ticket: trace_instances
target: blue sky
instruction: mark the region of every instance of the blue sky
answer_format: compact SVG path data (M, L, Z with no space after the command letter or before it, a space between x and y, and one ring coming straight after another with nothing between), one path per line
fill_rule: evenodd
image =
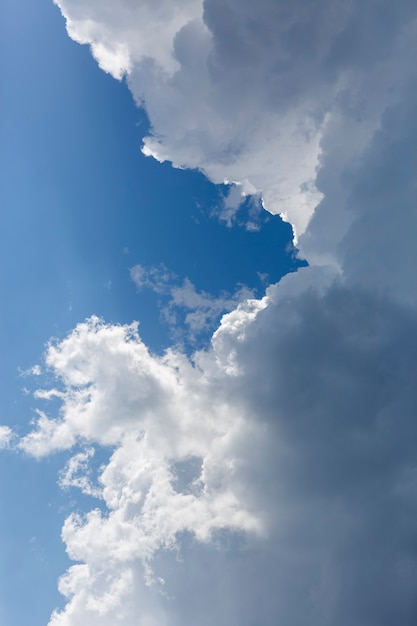
M414 375L416 364L416 148L414 44L417 12L413 2L337 5L329 0L288 4L279 0L251 2L205 0L161 1L157 6L144 0L69 0L3 1L0 11L0 72L4 88L0 103L0 250L1 258L0 395L0 498L0 621L17 626L138 626L202 626L326 625L415 624L416 397ZM294 231L300 252L291 245Z

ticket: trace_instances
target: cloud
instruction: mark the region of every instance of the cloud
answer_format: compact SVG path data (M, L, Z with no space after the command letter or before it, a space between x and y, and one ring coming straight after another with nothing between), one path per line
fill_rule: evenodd
M63 398L59 419L41 416L34 431L21 440L20 449L38 457L79 444L87 448L73 456L61 476L61 485L79 487L83 492L103 499L105 514L94 508L84 517L72 515L64 522L63 537L70 557L85 564L72 567L60 583L60 589L72 599L63 613L54 615L50 624L74 623L87 618L90 623L108 622L138 623L137 607L130 612L125 606L136 606L134 599L143 586L146 603L156 593L151 587L159 581L150 565L155 553L176 549L178 536L189 533L202 543L208 542L217 531L224 529L239 532L260 533L261 524L254 512L243 506L233 482L234 460L230 453L234 441L251 428L221 396L214 403L211 386L202 384L201 370L179 354L169 352L162 357L152 356L140 340L135 326L110 326L94 318L78 326L72 334L60 344L49 346L47 364L62 383L62 389L54 394ZM90 459L92 444L112 449L109 461L100 472L98 488L91 486ZM140 607L140 616L147 612ZM145 581L151 588L147 593Z
M20 369L19 367L18 370L19 374L24 377L29 376L41 376L42 372L41 368L39 364L37 364L32 367L25 370Z
M100 66L117 78L124 75L137 102L147 109L153 132L144 139L144 153L181 167L199 168L218 184L224 181L239 182L244 194L261 193L267 210L285 216L301 237L322 195L316 176L331 144L333 153L331 167L337 185L347 163L359 158L379 124L387 103L398 101L398 89L414 74L413 57L417 11L414 2L406 1L399 8L387 0L371 4L353 0L349 2L324 0L288 2L268 0L255 4L249 1L190 0L185 2L146 1L56 0L66 20L69 36L81 43L89 43Z
M239 302L254 295L252 290L244 286L238 286L234 294L224 291L216 297L204 291L198 292L192 282L187 278L179 280L177 276L163 266L146 268L137 263L130 271L131 277L139 292L145 288L149 288L160 296L160 308L164 321L170 325L174 337L181 340L186 333L188 342L194 343L202 332L212 330L218 322L222 314L235 308ZM183 329L185 325L187 334Z
M230 184L226 180L225 182L228 186L226 191L221 198L220 204L212 213L229 228L235 225L244 226L247 231L258 231L260 228L259 217L264 208L260 194L256 192L256 188L251 188L242 184L237 182ZM242 220L241 209L246 209L246 215Z
M146 106L153 132L144 141L144 152L182 167L198 167L216 182L235 182L225 209L235 210L239 194L261 194L267 210L283 213L296 229L301 250L311 264L268 288L262 299L228 297L231 310L223 316L208 348L185 356L177 347L155 356L140 339L137 325L112 325L93 317L78 325L63 341L49 345L45 365L55 374L56 388L37 392L38 399L56 398L62 405L58 413L42 411L36 424L19 443L20 450L39 458L64 449L72 454L59 479L65 488L75 487L96 498L85 515L72 514L65 522L62 536L73 564L59 583L68 604L51 617L51 626L108 625L178 626L186 624L239 626L287 624L291 626L415 625L417 614L416 566L417 459L415 454L417 399L415 376L417 365L415 207L416 120L415 43L417 7L413 2L304 2L214 0L182 2L59 0L71 37L90 46L101 67L118 78L124 75L137 102ZM168 314L180 308L196 330L225 307L224 297L216 300L163 269L135 266L131 275L138 288L150 288L167 301ZM93 465L93 452L107 457L100 469Z
M60 473L58 484L63 489L76 488L80 489L83 494L99 498L102 498L102 491L99 486L94 484L92 474L91 461L95 453L95 449L90 447L72 456L66 465Z
M14 436L14 435L10 427L2 425L0 425L0 449L3 449L8 448Z
M302 624L307 614L311 624L391 623L392 616L411 626L415 619L415 521L417 464L415 452L417 396L414 381L417 327L414 312L390 299L351 287L327 269L305 268L269 288L263 300L247 300L223 318L209 350L195 353L191 360L170 350L163 356L150 355L132 326L113 326L94 318L79 325L62 343L50 347L46 361L62 384L63 403L59 417L39 420L37 429L21 441L21 448L37 456L81 444L87 450L70 460L72 483L84 490L89 483L91 446L104 446L111 455L99 473L97 496L102 498L102 505L83 516L71 515L64 524L63 537L70 557L77 562L59 584L69 601L63 612L55 614L50 624L75 626L81 623L135 624L140 620L176 626L185 623L248 625L254 622Z

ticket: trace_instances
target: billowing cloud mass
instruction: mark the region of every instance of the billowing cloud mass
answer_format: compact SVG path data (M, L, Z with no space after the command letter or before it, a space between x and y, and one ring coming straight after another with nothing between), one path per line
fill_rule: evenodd
M175 348L154 356L141 341L137 326L110 325L95 317L80 324L62 341L49 346L45 363L56 376L57 388L38 392L39 401L53 397L61 401L59 415L40 413L36 426L19 443L20 448L38 458L63 449L72 454L59 479L64 488L76 487L97 500L87 515L71 515L64 524L63 539L74 564L59 582L67 606L51 616L50 626L188 626L276 626L369 626L414 625L417 620L417 442L416 189L417 140L415 54L417 7L416 2L355 1L208 0L204 1L58 0L71 38L89 44L101 67L118 78L125 75L136 101L146 106L153 132L144 141L144 152L183 167L200 167L214 182L237 181L246 193L260 193L268 210L285 214L295 227L301 248L311 264L268 288L263 299L246 298L222 318L209 346L188 357ZM141 270L135 277L138 285L149 279ZM107 459L97 467L94 456Z
M94 318L78 326L66 340L48 349L47 362L61 381L62 410L58 418L40 417L38 428L21 441L20 446L35 457L82 445L60 477L64 487L73 485L101 499L104 503L83 517L73 514L66 522L62 534L70 557L77 561L60 582L60 590L70 599L64 612L53 615L51 625L108 624L254 624L302 624L308 615L310 624L391 624L394 618L410 626L416 618L416 484L417 390L415 386L417 321L413 313L385 297L354 290L324 269L305 268L269 288L264 300L248 300L225 317L213 337L211 350L194 354L194 362L170 351L163 356L150 355L134 327L107 325ZM110 457L95 479L89 462L95 447L109 449Z
M387 104L401 100L404 83L414 73L416 2L406 0L399 5L387 0L379 0L365 3L360 0L298 0L291 2L276 0L207 0L155 1L147 0L55 0L66 18L69 35L81 43L89 43L100 66L117 78L125 76L136 101L146 107L152 127L152 134L144 139L144 152L182 167L200 168L215 182L238 181L246 193L261 193L266 207L273 213L281 213L294 225L298 237L303 233L325 186L342 187L341 174L353 159L359 159L380 122ZM324 162L328 162L330 180L318 185L317 172ZM331 226L332 238L339 236L341 219L338 214ZM333 207L331 211L343 214L343 207ZM321 241L316 253L324 254Z

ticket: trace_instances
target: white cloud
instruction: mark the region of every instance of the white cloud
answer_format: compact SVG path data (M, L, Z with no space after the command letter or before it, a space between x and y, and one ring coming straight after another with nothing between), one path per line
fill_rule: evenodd
M263 624L302 623L307 614L311 624L383 623L381 615L400 615L402 624L413 624L417 554L414 549L417 463L415 453L417 396L414 381L417 356L413 346L417 331L415 314L388 299L354 289L326 269L305 268L269 288L263 301L249 300L224 317L209 351L194 354L192 361L172 351L161 357L149 354L133 327L107 325L95 318L79 325L67 339L49 349L47 362L62 383L63 403L59 417L38 424L38 430L24 438L20 447L36 456L78 444L110 447L112 452L99 477L104 510L91 510L86 516L70 515L62 534L71 558L80 563L69 570L59 586L69 599L67 607L51 619L54 626L78 626L83 623L136 625L142 619L175 626L185 623L248 625L257 620ZM76 454L65 474L75 486L90 485L89 452ZM71 433L65 441L61 433Z
M8 448L14 436L12 429L8 426L0 425L0 449L3 449Z
M176 34L183 24L194 18L200 17L202 8L199 0L184 0L180 3L173 3L166 0L136 2L132 0L120 0L116 5L109 0L92 0L88 3L68 0L56 2L66 17L68 34L79 43L90 45L93 54L102 69L118 78L131 71L133 64L148 59L154 61L171 75L177 68L178 64L172 56L172 43Z
M226 192L223 197L219 207L212 214L217 215L220 221L224 222L229 228L234 225L239 224L238 213L240 209L247 205L249 210L249 215L245 222L245 226L246 230L253 231L259 230L260 226L257 218L259 213L263 208L262 203L262 199L255 188L248 183L247 181L229 184L228 181L224 182L229 185Z
M32 367L25 370L23 370L20 368L18 368L18 371L21 376L39 376L43 373L39 364L37 364Z
M69 571L60 588L74 597L62 615L55 614L51 624L76 623L85 619L137 620L137 614L119 610L122 599L127 594L129 604L138 589L120 583L120 578L133 569L136 577L152 582L151 559L157 551L175 549L178 536L191 532L199 542L208 542L219 529L260 533L262 525L255 512L244 506L234 482L235 468L233 444L252 428L219 392L217 400L212 397L213 388L202 380L202 371L180 355L170 352L162 357L151 356L137 335L135 326L109 326L94 318L82 324L62 343L48 348L47 363L62 382L62 408L58 420L40 415L36 429L20 441L20 448L30 454L41 456L82 443L90 447L86 452L76 453L61 475L61 485L79 487L85 493L103 498L107 513L92 510L84 519L74 514L68 518L63 529L63 538L72 559L86 563L86 567L76 566ZM99 477L100 488L91 486L91 444L111 447L114 451ZM199 459L197 474L179 488L178 463L186 470ZM96 596L104 581L106 600ZM81 574L83 582L80 588L78 581Z
M230 311L236 307L240 301L254 296L253 292L247 287L242 285L238 286L233 294L223 291L216 297L204 291L198 292L192 282L187 278L181 280L173 273L163 266L146 268L139 264L130 269L130 275L139 292L145 288L149 288L161 297L160 306L164 321L170 325L174 337L181 340L185 334L184 326L187 330L187 340L192 343L201 332L213 329L223 313Z
M176 166L202 169L216 184L226 180L242 184L246 193L261 193L267 210L284 215L301 236L322 195L316 178L331 145L330 165L332 183L340 188L345 164L359 158L379 124L387 103L398 101L398 90L414 72L413 55L417 14L414 1L403 2L399 8L388 1L372 3L319 0L315 2L264 0L260 3L237 0L192 0L178 2L58 0L57 4L66 18L69 35L81 43L89 43L101 67L119 79L124 73L136 101L146 107L152 127L152 135L144 139L144 152L161 160L171 160ZM324 253L320 247L312 249L311 244L305 248L313 259ZM331 241L339 234L337 228L326 237Z

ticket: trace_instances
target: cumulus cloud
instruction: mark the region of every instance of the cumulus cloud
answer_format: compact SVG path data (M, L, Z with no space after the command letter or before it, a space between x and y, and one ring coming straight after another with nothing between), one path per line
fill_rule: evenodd
M85 564L72 567L61 582L60 589L72 599L63 613L55 613L51 624L72 623L105 619L137 624L137 609L130 611L124 606L133 604L138 590L131 580L141 580L139 586L156 584L159 580L150 563L156 552L176 549L178 535L191 534L200 542L208 542L217 531L262 533L262 522L255 513L241 501L238 486L234 484L235 460L232 451L235 441L250 434L251 425L224 399L219 382L218 400L213 401L214 388L202 379L202 369L180 355L170 352L162 357L152 356L138 337L136 326L109 326L95 318L81 324L63 343L49 347L47 362L62 383L62 389L54 394L63 398L59 419L41 416L34 431L21 440L19 448L37 457L78 445L85 446L85 450L73 456L60 477L63 487L79 487L85 493L102 499L106 512L94 509L83 518L75 514L68 518L63 529L63 537L71 558ZM92 445L104 446L112 450L109 462L100 471L97 488L92 486L89 463Z
M69 36L81 43L88 43L100 66L117 78L125 76L137 102L147 108L153 132L144 139L144 153L181 167L199 168L215 182L239 182L244 194L261 193L268 211L282 214L293 225L298 236L303 233L322 195L317 176L330 147L333 185L339 184L345 166L350 160L359 158L375 130L388 103L396 101L403 82L414 73L416 3L407 0L398 7L388 0L370 3L321 0L288 2L273 0L258 2L235 0L189 0L184 2L120 0L116 3L102 0L55 0L66 19Z
M89 45L102 68L119 78L125 75L136 101L146 107L153 131L144 141L144 152L182 167L198 167L216 182L236 182L228 203L232 213L237 205L236 194L261 194L267 210L285 214L296 230L301 248L311 264L268 288L263 299L245 298L222 318L208 349L186 356L177 348L154 356L141 341L136 324L121 326L92 318L78 325L63 341L49 345L45 364L56 376L57 388L38 391L39 401L54 398L62 404L58 414L44 410L18 447L37 458L65 449L72 455L59 478L65 488L77 487L97 500L85 515L73 514L64 522L63 539L74 564L59 582L68 604L51 617L50 626L110 625L177 626L187 624L240 626L285 624L289 626L414 625L417 619L416 548L417 471L416 438L417 391L416 252L416 126L415 41L417 8L414 2L304 2L216 0L177 2L58 0L72 38ZM175 283L169 271L135 267L131 274L138 288L150 287L174 305L206 319L220 304L188 283ZM105 451L106 461L93 472L93 450Z
M354 289L329 270L305 267L269 289L262 300L247 300L223 318L209 350L195 353L191 360L170 350L163 356L150 355L133 326L113 326L94 318L79 325L64 341L49 348L47 362L61 383L62 405L60 416L40 418L36 429L19 443L25 451L38 456L82 445L86 451L74 455L64 474L66 482L102 499L102 505L83 516L70 515L62 531L69 555L77 562L61 580L60 589L69 598L66 608L52 617L52 625L155 623L179 626L186 623L245 625L286 623L302 624L308 615L311 624L391 623L394 615L404 624L414 624L416 588L415 516L417 463L415 451L417 398L415 382L417 326L414 312L385 297ZM99 472L98 488L92 493L89 464L92 446L104 446L111 455Z
M13 438L13 432L11 428L7 426L1 425L0 426L0 449L8 448Z

